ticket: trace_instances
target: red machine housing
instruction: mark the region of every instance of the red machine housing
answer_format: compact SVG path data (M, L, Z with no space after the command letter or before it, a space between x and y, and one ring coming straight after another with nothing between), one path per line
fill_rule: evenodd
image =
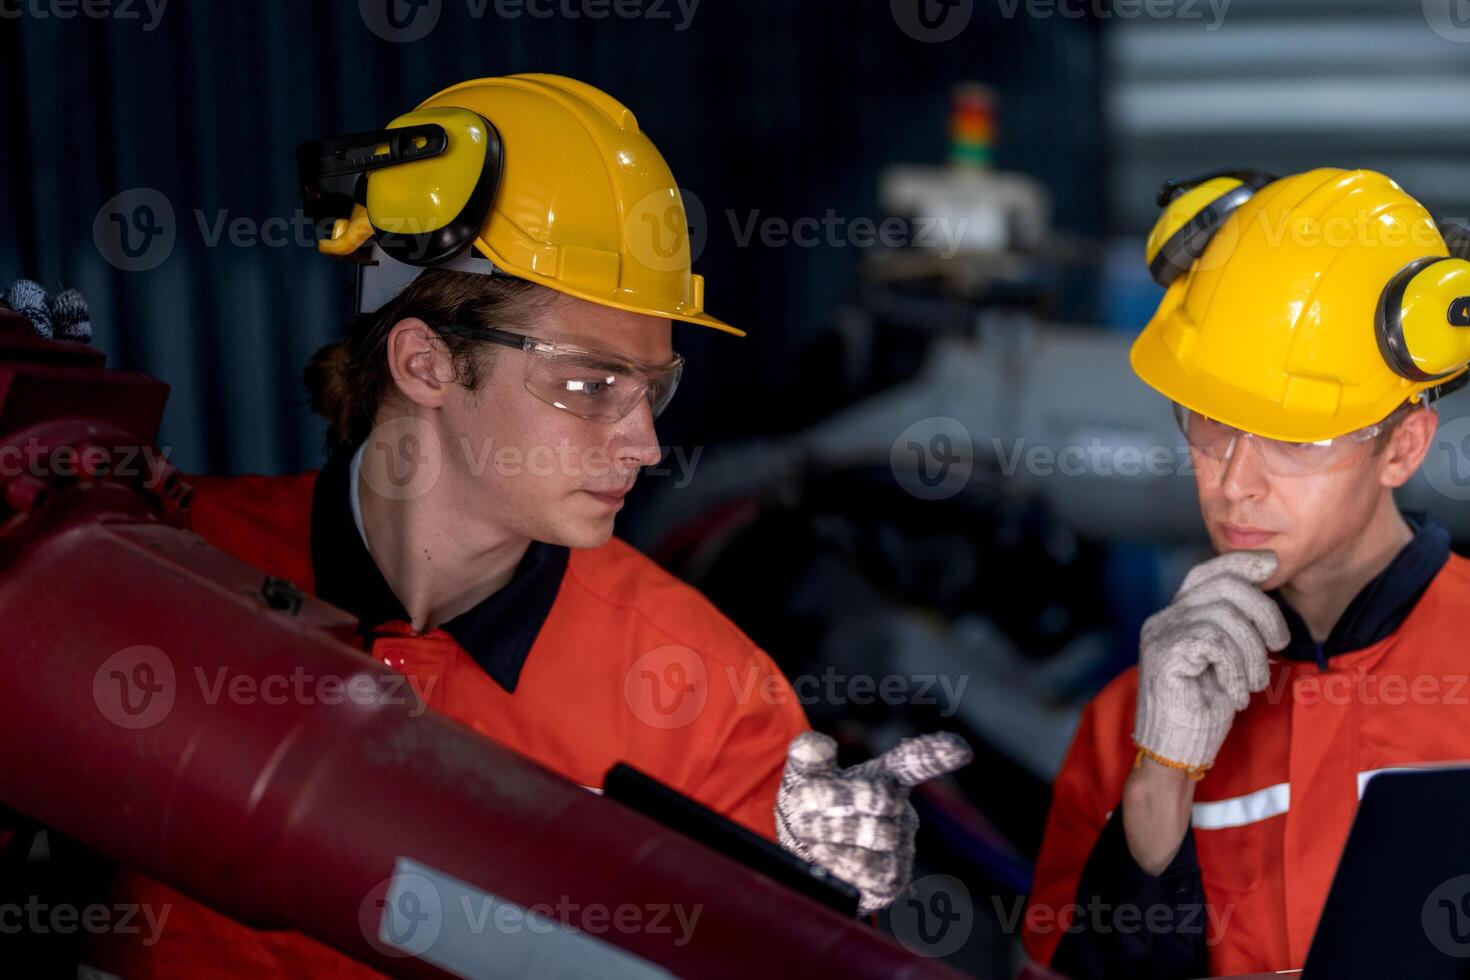
M187 530L189 488L151 453L168 388L143 374L106 370L101 354L83 345L39 339L24 318L0 310L0 616L10 626L0 661L0 743L11 749L0 774L0 801L95 850L254 926L298 929L388 974L406 977L477 975L475 963L425 950L420 957L385 944L379 934L383 889L404 857L523 908L549 906L575 931L587 909L681 904L701 911L689 940L650 930L600 930L600 941L679 975L747 977L766 974L865 977L942 977L952 972L617 803L598 797L421 705L399 675L346 643L356 627L352 618L227 556ZM231 696L217 679L262 692L269 680L304 673L357 693L337 700ZM493 926L471 953L489 967L501 954Z

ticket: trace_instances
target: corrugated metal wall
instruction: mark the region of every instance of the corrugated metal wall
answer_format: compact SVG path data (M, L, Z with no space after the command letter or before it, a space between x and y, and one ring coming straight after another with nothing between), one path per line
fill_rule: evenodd
M1203 17L1105 21L1104 38L1112 227L1120 233L1144 233L1157 215L1152 196L1161 180L1230 165L1254 166L1283 174L1325 165L1360 167L1384 171L1442 217L1470 217L1470 2L1450 0L1227 0L1217 25L1211 28L1208 4L1192 3Z
M633 8L664 17L572 19L556 11L584 9L578 0L538 0L534 17L529 4L474 0L418 0L417 8L438 13L437 27L414 43L390 43L366 27L391 5L401 17L416 10L402 0L225 3L172 0L154 24L144 0L100 0L120 17L59 19L50 0L25 0L0 19L0 130L0 278L36 277L50 288L75 284L93 301L101 344L118 364L143 368L174 384L163 441L189 470L279 472L316 463L321 432L305 405L299 368L337 328L350 290L346 275L285 233L295 211L294 144L327 133L377 127L438 88L467 77L531 70L574 74L603 87L631 106L710 217L709 242L699 265L709 280L708 306L753 331L747 343L685 331L678 340L693 362L665 435L678 442L697 432L702 442L743 431L752 406L790 382L791 354L849 290L855 249L738 248L724 212L775 216L876 215L876 172L888 161L943 159L950 86L969 77L996 83L1003 93L1001 165L1039 174L1057 195L1063 226L1086 233L1095 225L1099 183L1096 22L1005 16L982 2L959 38L928 44L901 31L889 4L875 0L741 0L633 0ZM92 234L97 220L128 222L140 244L151 227L166 229L140 258L146 270L128 272L104 260ZM229 222L239 219L280 236L273 244L232 241Z

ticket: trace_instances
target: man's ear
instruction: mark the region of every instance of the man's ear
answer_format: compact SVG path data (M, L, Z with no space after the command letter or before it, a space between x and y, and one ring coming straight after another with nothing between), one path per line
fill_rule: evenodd
M1420 467L1429 450L1438 426L1438 414L1433 408L1421 408L1409 412L1395 428L1382 454L1381 482L1385 487L1396 488L1406 483Z
M421 319L409 317L399 321L390 331L386 344L387 364L398 390L410 402L429 408L441 408L454 375L450 354L437 334Z

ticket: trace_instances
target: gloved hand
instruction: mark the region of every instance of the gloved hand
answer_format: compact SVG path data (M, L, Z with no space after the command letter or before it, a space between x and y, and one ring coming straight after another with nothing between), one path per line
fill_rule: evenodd
M38 335L45 338L52 338L53 332L49 308L49 297L40 285L31 280L21 279L13 282L0 297L14 311L30 319Z
M785 849L808 861L821 865L836 876L856 886L861 892L860 913L866 915L888 906L910 883L918 817L908 798L911 787L967 764L973 756L968 744L956 734L940 733L904 740L898 746L865 763L840 771L836 765L836 744L829 736L807 731L792 741L775 811L778 840Z
M1139 684L1134 742L1151 759L1199 778L1212 763L1238 711L1247 707L1251 694L1264 689L1269 681L1267 650L1278 652L1290 642L1289 630L1278 606L1258 587L1276 571L1278 558L1272 551L1236 551L1203 562L1190 571L1171 604L1145 621L1142 629Z
M92 337L89 308L83 297L74 289L67 289L53 298L49 297L42 286L30 280L21 279L13 282L0 297L13 310L29 319L41 337L90 343Z

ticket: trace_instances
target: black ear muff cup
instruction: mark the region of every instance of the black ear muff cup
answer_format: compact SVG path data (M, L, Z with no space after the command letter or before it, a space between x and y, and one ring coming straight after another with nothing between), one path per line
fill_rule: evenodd
M1421 370L1410 355L1404 335L1402 316L1404 296L1410 281L1426 267L1441 260L1436 257L1426 257L1412 261L1397 273L1381 293L1375 316L1375 332L1379 349L1386 364L1399 376L1411 381L1421 382L1433 380L1433 376Z
M1231 215L1255 193L1255 188L1243 184L1230 189L1207 205L1169 237L1160 247L1149 266L1150 276L1160 285L1166 287L1188 271L1194 262L1202 255L1216 231Z
M1470 260L1456 255L1423 257L1409 263L1396 273L1382 292L1375 315L1375 331L1379 349L1387 365L1401 377L1416 383L1441 381L1462 370L1470 359Z

